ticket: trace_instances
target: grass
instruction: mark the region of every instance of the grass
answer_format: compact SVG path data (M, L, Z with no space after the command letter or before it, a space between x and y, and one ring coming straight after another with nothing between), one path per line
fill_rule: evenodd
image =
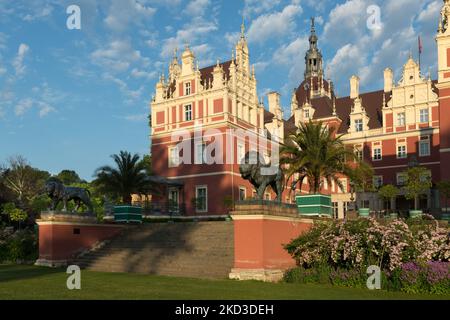
M54 269L30 266L2 265L0 269L0 300L26 299L59 300L97 299L104 300L116 299L149 300L239 300L245 299L254 300L292 300L317 299L450 299L450 296L426 295L410 295L405 293L334 287L325 285L275 283L265 283L253 281L205 280L134 274L93 272L89 271L82 271L81 280L81 290L67 290L66 285L67 275L63 269Z

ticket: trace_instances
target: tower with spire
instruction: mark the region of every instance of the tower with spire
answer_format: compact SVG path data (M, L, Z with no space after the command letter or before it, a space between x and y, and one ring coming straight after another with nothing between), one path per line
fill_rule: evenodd
M304 76L305 80L310 78L317 77L323 77L323 59L322 54L318 48L318 37L315 30L315 19L311 17L311 33L309 39L309 49L306 53L305 58L305 62L306 66Z

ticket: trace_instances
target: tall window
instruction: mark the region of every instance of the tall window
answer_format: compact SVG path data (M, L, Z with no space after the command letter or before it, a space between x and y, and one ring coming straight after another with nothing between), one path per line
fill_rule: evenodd
M363 151L359 149L355 149L355 160L362 161L363 159Z
M429 156L430 154L430 141L429 136L422 136L421 138L420 136L419 147L419 156Z
M246 199L246 188L244 187L240 187L239 190L239 200L242 201Z
M195 164L204 164L205 162L205 158L204 153L206 146L206 144L204 143L199 143L195 145L195 158L194 160Z
M407 176L405 173L397 173L397 185L402 186L406 184Z
M397 158L406 158L407 156L406 145L401 145L397 147Z
M305 109L304 111L304 115L305 119L309 119L310 117L310 110L309 109Z
M363 121L362 119L359 119L355 120L355 131L358 132L362 132L363 130Z
M190 105L186 105L185 108L185 121L191 121L192 119L192 106Z
M374 176L373 179L373 186L376 188L380 188L383 184L383 176Z
M185 95L190 95L191 93L191 82L186 82L185 85Z
M400 126L405 126L406 122L405 114L403 111L402 113L398 113L397 116L397 125Z
M207 210L207 187L205 186L200 186L196 187L196 211L199 212L206 212Z
M428 123L429 121L429 110L427 109L421 109L420 112L420 122L423 123Z
M241 143L240 142L237 146L237 163L240 164L241 164L245 156L245 145Z
M173 148L169 148L169 167L178 167L179 165L180 160L179 157L179 152L177 147L171 147Z
M382 160L382 152L381 148L377 147L373 149L373 160L376 161Z

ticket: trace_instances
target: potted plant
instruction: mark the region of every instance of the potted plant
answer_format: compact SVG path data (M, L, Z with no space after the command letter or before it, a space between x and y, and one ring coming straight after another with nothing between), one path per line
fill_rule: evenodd
M398 195L399 195L400 191L398 188L391 184L389 184L380 188L378 192L380 198L384 199L385 203L389 201L390 203L390 217L392 218L396 218L399 216L398 215L395 211L395 200Z
M297 185L301 186L306 179L309 186L310 191L308 195L300 195L296 196L296 200L300 215L332 217L332 212L331 195L323 193L325 180L329 186L334 182L342 190L346 190L340 178L349 174L352 169L347 162L355 157L352 148L344 146L341 137L336 135L334 128L329 128L325 126L320 122L314 122L310 121L307 123L302 123L295 134L290 135L282 149L280 162L285 171L286 181L293 177L294 180L291 186L294 191Z
M419 201L420 197L428 192L432 186L430 175L428 170L425 167L415 166L410 168L406 172L406 183L403 188L406 199L410 200L414 200L414 210L410 210L410 218L416 218L421 217L423 212L419 208Z
M374 172L372 167L365 162L359 161L351 172L350 177L352 187L355 191L361 195L365 194L367 192L374 192L373 180L373 176ZM364 217L368 217L370 213L370 208L363 206L358 208L358 212L359 216Z

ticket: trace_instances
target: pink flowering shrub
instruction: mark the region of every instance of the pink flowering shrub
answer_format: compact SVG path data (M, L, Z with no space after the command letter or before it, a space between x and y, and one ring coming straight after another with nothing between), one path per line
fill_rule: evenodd
M408 262L449 261L450 257L450 239L448 230L433 223L424 223L414 226L410 226L402 220L379 221L370 218L345 221L335 221L328 223L317 224L309 231L285 246L286 250L295 258L299 266L307 268L323 264L327 264L337 269L365 268L370 265L378 265L384 270L393 270Z

